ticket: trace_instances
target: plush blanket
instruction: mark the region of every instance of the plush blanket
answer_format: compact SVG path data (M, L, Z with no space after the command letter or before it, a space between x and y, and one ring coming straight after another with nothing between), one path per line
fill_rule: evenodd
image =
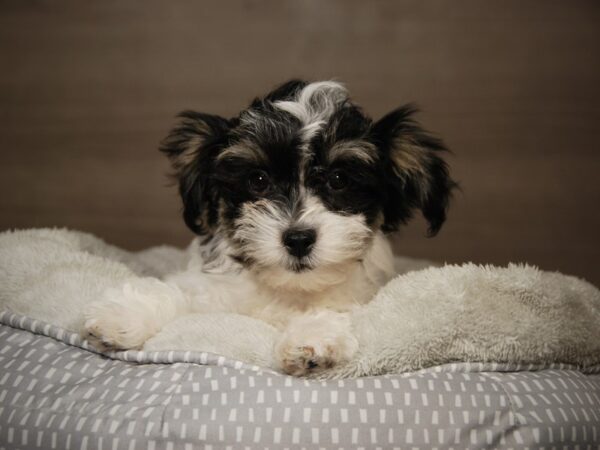
M381 289L372 302L353 313L352 322L360 347L356 356L345 365L334 367L318 376L325 378L340 378L405 372L453 362L485 362L544 365L563 363L585 368L600 364L600 291L586 281L558 273L544 272L528 265L510 265L506 267L480 266L469 264L433 267L428 262L397 258L398 276ZM135 277L152 276L160 278L186 266L192 246L186 251L168 247L157 247L136 253L126 252L87 234L67 230L44 229L0 233L0 309L50 323L66 330L78 331L83 323L81 304L98 298L107 288ZM184 316L168 325L145 344L144 351L180 350L209 352L264 367L272 367L271 353L279 332L266 323L244 316L222 313Z

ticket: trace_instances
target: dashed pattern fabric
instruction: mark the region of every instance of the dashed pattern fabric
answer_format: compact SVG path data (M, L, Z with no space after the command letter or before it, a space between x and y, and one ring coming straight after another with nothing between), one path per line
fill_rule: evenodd
M520 368L480 364L452 364L409 374L321 382L298 379L208 354L188 352L123 352L106 357L87 351L77 335L19 316L5 313L0 318L0 386L0 449L7 449L208 449L267 448L271 449L406 448L600 448L600 375L597 367L585 374L573 367L557 365L550 368Z

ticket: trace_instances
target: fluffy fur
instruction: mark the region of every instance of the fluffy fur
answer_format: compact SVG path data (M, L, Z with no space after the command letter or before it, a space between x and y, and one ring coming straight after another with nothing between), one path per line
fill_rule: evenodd
M85 331L104 345L117 348L138 348L173 319L189 313L235 312L259 318L285 332L275 349L281 370L301 376L348 360L357 349L347 313L371 300L376 291L394 274L392 254L384 232L394 231L419 208L428 221L430 234L435 234L444 222L448 200L454 184L440 155L445 146L420 128L413 120L414 107L405 106L374 122L351 101L343 84L331 81L308 83L294 79L255 101L236 117L230 119L189 111L181 114L182 121L165 140L161 149L171 161L183 203L183 217L190 229L203 237L198 259L184 271L160 280L144 280L105 292L103 300L88 307Z

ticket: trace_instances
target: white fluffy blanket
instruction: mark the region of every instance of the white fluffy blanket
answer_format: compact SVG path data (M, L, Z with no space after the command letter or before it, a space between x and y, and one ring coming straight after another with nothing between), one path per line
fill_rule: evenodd
M450 362L499 362L521 364L539 364L564 363L587 367L600 363L600 290L583 280L558 273L543 272L531 266L511 264L506 268L469 264L434 267L423 261L397 258L398 276L382 288L374 300L353 314L353 327L360 344L359 353L348 364L330 369L319 377L334 378L406 372ZM8 310L76 331L82 327L81 306L98 298L104 290L133 277L148 276L161 277L185 266L189 257L188 252L170 247L156 247L134 254L109 245L89 234L57 229L42 229L0 233L0 311ZM266 367L272 366L271 353L279 332L266 323L244 316L222 313L185 316L170 324L146 343L144 350L188 350L207 351Z

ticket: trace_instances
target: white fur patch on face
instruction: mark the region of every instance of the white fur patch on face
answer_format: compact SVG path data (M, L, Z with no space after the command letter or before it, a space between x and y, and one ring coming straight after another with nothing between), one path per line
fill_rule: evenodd
M328 210L318 197L307 193L303 203L303 208L296 222L299 226L316 228L318 238L311 256L318 266L329 266L347 262L361 257L372 237L372 230L367 226L365 217L361 215L343 215Z
M241 216L234 223L234 238L247 258L251 258L254 264L253 269L257 276L266 284L276 288L296 289L308 291L317 291L344 281L348 273L348 266L360 259L368 248L373 234L363 215L343 215L329 211L318 198L305 192L297 211L286 210L283 206L267 200L262 200L244 205ZM282 241L282 233L290 227L310 228L316 231L317 238L311 253L302 259L305 270L295 271L299 261L287 252Z
M262 199L252 203L243 204L240 217L234 221L234 232L233 237L246 257L251 258L258 267L285 266L289 263L287 252L282 243L282 234L288 227L291 220L291 211L287 211L280 205L266 199Z
M291 101L278 101L274 103L276 107L289 113L299 119L303 126L301 133L305 141L310 140L322 127L341 104L348 99L348 93L346 89L342 84L332 81L317 82L310 83L299 92L295 100Z

